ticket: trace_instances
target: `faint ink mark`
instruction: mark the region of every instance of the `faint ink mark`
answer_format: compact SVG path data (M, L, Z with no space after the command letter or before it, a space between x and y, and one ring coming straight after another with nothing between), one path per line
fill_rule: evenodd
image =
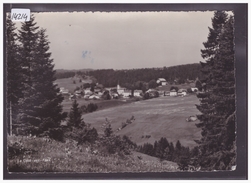
M92 58L91 54L92 52L88 50L84 50L83 52L82 50L82 58L91 63L92 64L94 64L94 58Z
M90 55L88 55L88 51L82 51L82 58L86 58Z

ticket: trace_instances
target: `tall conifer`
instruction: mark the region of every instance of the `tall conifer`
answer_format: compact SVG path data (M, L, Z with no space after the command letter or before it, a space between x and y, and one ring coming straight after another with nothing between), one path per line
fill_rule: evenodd
M212 19L212 28L209 27L209 34L206 42L203 43L204 47L205 48L201 50L201 54L202 58L207 62L201 62L202 70L201 68L202 76L201 82L207 84L207 88L211 88L210 87L212 80L212 76L211 72L210 72L214 64L214 59L216 52L214 52L218 49L219 45L219 36L225 23L226 23L227 18L227 14L225 12L221 11L217 11L214 13L214 17Z
M40 124L40 128L44 131L48 130L48 128L55 128L59 127L61 121L66 117L66 113L62 113L62 106L61 104L63 100L63 96L59 92L59 88L54 83L55 79L55 72L53 63L53 59L51 59L51 54L49 51L49 42L46 35L45 36L46 30L41 28L38 33L38 43L36 49L35 60L36 64L34 64L33 72L36 76L33 81L33 86L36 90L38 99L36 103L37 104L36 109L36 114L41 120L42 124Z
M230 169L235 162L235 154L234 150L235 146L235 83L234 56L233 29L233 18L229 17L222 26L221 22L219 26L218 36L215 39L218 46L213 49L209 49L207 54L212 56L208 57L204 57L206 53L202 51L202 57L210 59L208 63L202 65L202 73L204 74L206 85L208 86L206 91L198 95L202 102L197 107L202 114L197 116L200 121L196 126L202 129L202 137L200 141L198 141L200 153L199 156L199 162L202 167L211 170L215 169L220 170ZM205 66L210 63L208 72L204 73ZM225 13L221 14L225 17ZM218 12L215 16L220 14ZM219 24L219 21L215 22ZM214 18L213 20L218 20Z
M68 121L70 126L75 127L80 127L81 123L83 124L84 123L82 117L81 112L78 106L78 104L76 100L74 100L72 104L72 106L71 110L69 114L69 121Z
M38 30L38 28L34 20L34 16L32 16L30 21L23 23L20 31L19 32L19 40L21 44L20 49L21 58L22 74L22 81L24 85L23 92L23 97L19 101L19 122L25 126L26 133L30 133L39 134L59 127L60 123L66 116L66 114L62 112L62 107L61 103L63 100L63 98L54 82L55 80L54 74L55 74L53 62L51 58L51 53L47 51L49 51L49 42L45 33L46 31L43 29Z
M16 116L17 112L17 106L19 98L21 98L22 94L21 89L21 83L20 76L21 78L20 72L21 68L18 59L20 55L18 53L17 36L15 24L11 21L10 16L11 15L7 15L6 22L6 64L7 88L6 92L7 100L7 117L9 133L10 133L10 128L10 123L15 121ZM11 122L9 121L12 120Z
M29 88L32 84L33 74L35 72L31 72L33 71L34 64L36 63L35 60L36 49L38 37L38 31L39 27L36 24L34 15L32 15L30 19L30 21L22 23L21 30L19 30L20 54L20 64L22 68L21 72L23 76L22 78L23 80L23 84L25 85L25 89Z

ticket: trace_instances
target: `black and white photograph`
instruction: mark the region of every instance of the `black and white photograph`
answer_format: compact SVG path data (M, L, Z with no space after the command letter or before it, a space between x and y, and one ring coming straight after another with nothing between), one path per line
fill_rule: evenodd
M5 11L4 27L5 77L5 117L4 121L6 137L6 170L8 174L62 173L135 173L226 172L236 172L238 155L237 132L237 101L236 92L237 88L236 59L235 29L236 25L235 11L228 10L182 11L61 11L30 12L30 18L17 22L17 15Z

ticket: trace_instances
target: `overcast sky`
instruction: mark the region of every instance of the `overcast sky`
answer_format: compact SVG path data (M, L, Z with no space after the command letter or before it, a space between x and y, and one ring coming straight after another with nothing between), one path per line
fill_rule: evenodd
M50 50L54 59L55 69L81 69L85 68L102 69L108 68L121 69L142 68L171 66L192 63L199 63L202 59L200 55L200 51L203 47L202 43L206 41L209 30L208 27L211 27L211 20L213 12L206 12L114 12L110 13L102 12L98 12L50 13L35 13L35 20L38 26L47 29L47 33L50 43Z

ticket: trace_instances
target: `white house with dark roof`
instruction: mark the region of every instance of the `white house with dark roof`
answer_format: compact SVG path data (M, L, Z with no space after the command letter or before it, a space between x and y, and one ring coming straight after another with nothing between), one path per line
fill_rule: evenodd
M166 80L167 79L161 78L157 78L159 79L155 82L158 84L161 84L163 86L168 84Z

